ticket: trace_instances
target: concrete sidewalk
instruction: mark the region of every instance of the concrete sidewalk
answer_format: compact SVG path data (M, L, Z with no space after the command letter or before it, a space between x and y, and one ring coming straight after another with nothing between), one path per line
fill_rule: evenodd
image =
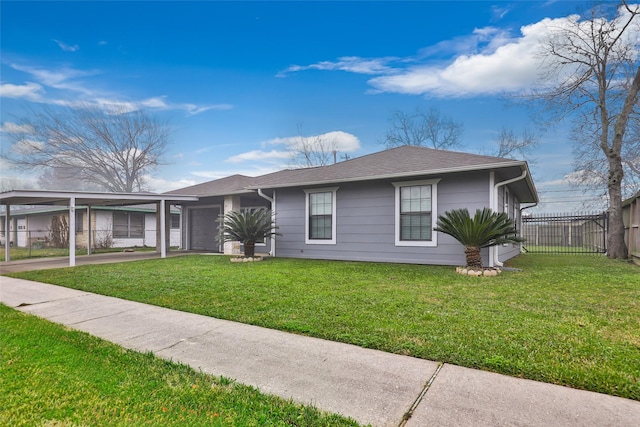
M376 426L598 426L640 426L640 402L596 393L578 390L408 357L211 318L46 284L0 276L0 303L91 334L138 351L151 351L160 357L187 364L208 373L233 378L241 383L254 386L261 391L351 417L361 423Z

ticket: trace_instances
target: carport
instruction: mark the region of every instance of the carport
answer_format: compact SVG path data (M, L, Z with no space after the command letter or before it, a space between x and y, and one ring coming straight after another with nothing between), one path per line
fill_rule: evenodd
M157 230L156 251L160 253L162 258L166 258L167 248L168 211L171 204L199 201L197 196L148 193L118 193L96 192L62 191L34 190L13 190L0 193L0 204L5 206L5 223L4 228L6 233L5 248L5 260L10 262L10 248L9 241L11 210L11 206L29 205L44 206L67 206L69 210L69 230L75 230L75 214L76 206L86 206L89 212L92 206L126 206L146 204L156 204ZM69 266L75 266L76 262L75 256L76 238L74 232L69 232ZM91 245L89 241L88 248L89 255ZM92 233L89 231L89 240Z

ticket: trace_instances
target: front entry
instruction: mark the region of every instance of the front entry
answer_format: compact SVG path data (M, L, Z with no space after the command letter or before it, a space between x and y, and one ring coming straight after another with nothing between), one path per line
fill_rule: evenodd
M189 249L196 250L221 252L221 243L219 237L219 224L218 220L220 215L220 207L195 207L189 209Z

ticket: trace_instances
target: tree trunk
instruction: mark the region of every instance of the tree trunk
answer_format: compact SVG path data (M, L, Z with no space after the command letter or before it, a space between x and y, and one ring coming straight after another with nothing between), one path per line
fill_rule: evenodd
M467 267L475 269L482 269L482 259L479 246L468 246L465 248L465 252L467 263Z
M244 256L247 257L253 257L255 254L255 242L251 241L252 242L245 242L244 245Z
M626 131L629 118L638 102L638 96L640 92L640 66L638 68L631 84L621 112L618 116L614 125L614 132L611 149L607 144L600 144L609 162L609 172L608 187L610 208L609 209L609 226L607 238L607 254L609 258L616 259L626 259L628 256L628 251L624 239L624 225L622 215L622 182L624 175L621 157L624 136Z
M620 181L612 182L615 179L610 179L609 186L609 196L610 202L608 223L607 244L607 257L614 259L627 259L628 255L628 251L624 239L624 226L622 214L622 197ZM619 169L622 169L621 164Z

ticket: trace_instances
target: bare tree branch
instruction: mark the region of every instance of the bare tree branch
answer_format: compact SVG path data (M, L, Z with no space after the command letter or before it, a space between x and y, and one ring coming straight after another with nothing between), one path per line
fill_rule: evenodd
M431 108L426 112L417 108L413 113L407 113L400 111L395 111L389 119L389 127L382 142L388 149L401 146L407 145L428 147L438 149L451 149L458 148L462 146L461 140L464 127L462 123L455 121L451 118L442 114L437 108Z
M527 159L538 144L538 138L532 131L525 129L519 137L513 130L503 127L497 139L497 149L490 155L503 158L517 158L531 162L531 159Z
M170 127L141 110L132 111L116 108L101 108L90 105L60 108L46 107L39 111L32 110L5 134L13 144L9 150L2 153L3 158L22 170L49 171L49 176L74 177L75 188L92 185L108 191L123 192L140 191L144 189L144 176L160 164L160 158L164 154L169 136Z
M624 227L622 219L622 199L629 182L637 182L640 147L637 118L639 111L638 96L640 89L640 5L632 6L624 2L617 7L607 2L603 2L591 9L586 19L580 19L576 16L563 27L549 28L550 35L541 51L544 61L542 79L547 83L545 87L532 95L532 99L543 101L546 113L555 121L570 117L573 121L573 134L576 169L584 177L588 174L602 179L584 179L596 186L599 181L608 191L609 207L608 255L613 258L626 258L627 252L624 240Z
M328 138L326 134L319 135L308 137L303 135L302 124L297 124L298 135L290 146L291 156L291 165L294 167L306 167L323 166L331 164L336 161L338 148L337 143L334 138Z

